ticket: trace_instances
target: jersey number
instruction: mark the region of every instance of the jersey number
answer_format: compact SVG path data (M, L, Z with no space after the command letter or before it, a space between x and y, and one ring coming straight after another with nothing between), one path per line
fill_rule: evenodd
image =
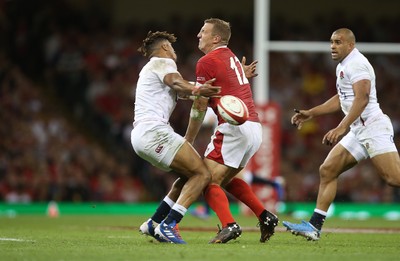
M242 66L238 58L236 56L234 57L230 57L230 66L235 72L240 85L246 84L250 83L249 82L244 73L243 67ZM239 73L239 69L240 67L240 71Z

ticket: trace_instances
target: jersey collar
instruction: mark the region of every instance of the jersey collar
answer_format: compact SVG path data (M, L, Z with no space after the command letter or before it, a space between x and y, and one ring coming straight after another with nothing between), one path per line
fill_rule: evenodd
M360 51L356 48L355 48L342 60L343 61L339 63L342 65L345 65L347 62L348 61Z

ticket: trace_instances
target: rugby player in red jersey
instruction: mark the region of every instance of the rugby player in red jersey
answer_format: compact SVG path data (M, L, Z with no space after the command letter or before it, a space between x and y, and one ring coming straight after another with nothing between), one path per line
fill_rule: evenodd
M262 203L257 197L248 184L237 176L260 147L262 140L262 127L257 114L250 85L244 69L241 62L228 46L231 34L230 24L220 19L212 18L204 20L204 24L197 36L199 40L198 48L205 54L198 62L196 68L196 80L199 85L211 79L216 78L214 84L221 87L220 95L232 95L242 99L249 109L249 119L241 125L232 125L225 122L220 116L217 109L219 97L210 97L207 104L212 108L218 117L218 124L205 153L204 161L212 175L212 181L204 191L205 200L217 215L222 225L217 234L209 243L225 243L240 236L242 231L230 211L228 199L222 187L231 194L250 208L258 218L261 232L260 242L268 241L273 234L279 220L276 215L266 210ZM202 121L191 117L185 137L189 142L193 142ZM205 98L197 98L194 102L194 109ZM248 76L254 76L255 63Z

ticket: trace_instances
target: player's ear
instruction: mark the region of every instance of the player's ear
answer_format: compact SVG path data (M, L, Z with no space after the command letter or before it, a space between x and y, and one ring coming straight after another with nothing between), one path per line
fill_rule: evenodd
M214 43L220 43L222 39L221 36L217 35L215 35L214 38Z
M164 42L165 43L162 43L160 47L165 51L169 50L168 49L168 43Z

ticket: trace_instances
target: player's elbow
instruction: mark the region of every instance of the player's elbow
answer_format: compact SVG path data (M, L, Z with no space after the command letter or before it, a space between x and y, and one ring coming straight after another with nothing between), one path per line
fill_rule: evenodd
M177 73L172 73L165 75L165 76L163 80L164 84L168 85L170 87L178 92L182 91L183 90L182 86L184 85L184 81L181 75Z
M365 93L362 97L361 95L361 100L360 98L359 102L361 106L361 107L365 108L368 105L369 101L369 93Z

